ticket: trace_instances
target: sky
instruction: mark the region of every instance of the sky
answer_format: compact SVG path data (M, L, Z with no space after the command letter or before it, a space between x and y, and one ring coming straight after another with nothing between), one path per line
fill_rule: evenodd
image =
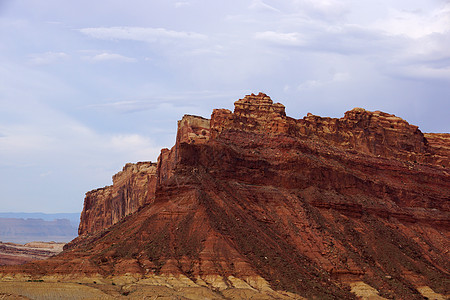
M424 132L450 132L450 1L436 0L339 0L190 0L182 1L160 0L77 0L0 0L0 191L0 212L40 212L53 213L81 211L85 192L111 184L111 177L128 162L156 161L161 148L169 148L175 143L176 123L186 113L209 118L213 108L232 108L235 101L251 93L265 92L276 102L284 103L288 116L300 119L309 112L320 116L342 117L346 111L356 107L392 113L418 126Z

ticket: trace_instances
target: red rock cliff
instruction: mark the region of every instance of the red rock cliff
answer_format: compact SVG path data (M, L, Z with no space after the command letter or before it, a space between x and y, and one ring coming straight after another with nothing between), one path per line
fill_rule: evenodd
M443 295L449 295L450 186L448 134L422 134L418 128L393 115L356 109L348 112L340 119L326 118L310 115L298 120L286 116L282 104L273 104L268 95L249 95L235 103L235 111L214 110L210 121L199 117L186 116L180 121L175 147L162 150L157 166L149 164L153 172L138 172L138 166L126 171L125 180L115 180L114 186L88 193L79 232L90 233L75 239L59 257L22 267L21 272L42 272L100 274L105 276L132 273L146 278L155 274L184 276L193 282L216 288L210 279L220 277L225 288L236 287L235 278L262 277L273 289L290 291L310 299L355 299L350 290L353 283L362 281L388 299L423 299L420 287L426 286ZM126 210L127 203L135 203L135 213L123 218L131 209ZM140 176L146 179L139 183Z
M145 205L154 202L156 187L158 181L162 181L170 177L177 162L175 158L178 147L181 143L193 143L202 144L208 142L210 135L210 120L196 116L185 115L178 123L178 127L176 143L172 151L165 149L162 150L158 163L144 162L140 162L136 164L126 164L122 171L113 176L113 185L91 191L87 193L85 199L79 227L79 235L90 234L103 230L115 224L128 215L132 214Z
M320 117L310 114L302 119L297 120L286 116L284 105L273 102L268 95L261 93L249 95L235 102L235 110L215 109L212 114L211 120L195 116L186 115L179 121L176 142L172 150L162 149L157 165L149 163L127 164L123 171L114 176L112 186L95 190L87 193L78 234L92 233L109 227L146 204L153 202L157 183L160 184L171 177L180 161L179 149L182 144L205 144L211 139L225 137L235 132L250 132L267 135L283 135L340 147L352 151L385 157L401 158L412 163L422 162L437 163L445 167L449 166L449 151L445 134L428 134L429 143L417 126L411 125L399 117L378 111L372 113L359 107L347 112L341 119Z
M229 130L235 130L271 133L288 133L291 119L286 117L284 104L276 103L274 104L270 97L260 92L258 95L248 95L234 103L235 107L234 113L225 109L215 109L212 114L211 121L211 129L213 138L217 137L221 132Z
M128 215L133 213L143 206L154 201L156 185L157 180L156 175L157 171L156 164L149 162L140 162L136 164L126 164L122 171L113 176L113 185L91 191L86 194L83 210L81 214L79 229L78 231L79 235L91 234L101 230L105 229L118 222Z
M303 139L314 139L323 143L368 154L386 157L391 157L418 162L434 163L438 161L442 165L449 167L450 163L448 156L449 151L442 146L446 134L437 135L429 134L432 144L430 145L424 135L417 127L394 115L378 111L371 112L358 107L346 112L343 118L330 118L317 116L309 114L302 119L297 120L286 116L284 106L278 103L274 103L267 95L261 93L249 95L235 102L235 108L234 112L224 109L215 109L212 114L211 121L211 130L213 139L225 131L245 131L279 135L283 134Z

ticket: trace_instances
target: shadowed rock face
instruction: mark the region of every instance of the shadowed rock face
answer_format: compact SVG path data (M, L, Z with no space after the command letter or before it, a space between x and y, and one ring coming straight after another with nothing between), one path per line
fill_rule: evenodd
M149 162L140 162L134 165L130 163L125 166L122 171L113 176L113 185L91 191L86 194L83 210L81 214L80 223L78 231L79 235L83 235L96 232L105 229L118 222L128 215L135 212L141 207L154 201L154 197L156 186L156 164Z
M245 96L235 103L235 111L213 110L211 120L186 115L179 123L177 142L171 150L163 149L156 165L147 171L129 172L125 180L114 182L114 186L87 194L80 227L81 236L71 242L63 253L53 259L0 272L37 272L117 275L129 273L145 276L169 274L182 275L195 282L206 282L214 286L210 278L219 278L225 287L236 287L230 278L258 278L276 290L286 290L309 298L332 299L350 299L356 296L349 291L360 280L386 297L421 300L420 287L426 286L441 294L449 294L450 178L448 171L449 147L447 134L422 134L418 128L393 115L356 109L348 112L340 120L309 115L299 120L285 116L284 105L274 103L266 94ZM136 203L132 209L126 209L128 203ZM155 178L155 184L149 179L139 181L140 178Z

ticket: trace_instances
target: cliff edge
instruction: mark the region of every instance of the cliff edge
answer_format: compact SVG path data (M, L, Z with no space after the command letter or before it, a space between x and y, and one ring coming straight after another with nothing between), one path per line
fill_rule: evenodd
M325 118L309 114L301 120L288 117L282 104L274 103L266 94L249 95L235 102L235 112L222 109L214 110L210 119L187 115L179 122L176 143L171 149L163 149L156 163L129 164L115 178L112 186L87 193L79 231L81 235L71 242L63 253L46 261L0 269L0 273L23 273L39 276L46 274L113 277L129 274L142 281L174 278L183 284L201 286L218 292L219 299L238 289L242 292L275 293L280 298L353 299L362 295L361 290L371 291L373 297L412 299L423 299L425 289L444 297L450 294L449 269L450 212L449 134L424 134L415 126L396 116L378 111L372 112L357 108L345 113L343 118Z

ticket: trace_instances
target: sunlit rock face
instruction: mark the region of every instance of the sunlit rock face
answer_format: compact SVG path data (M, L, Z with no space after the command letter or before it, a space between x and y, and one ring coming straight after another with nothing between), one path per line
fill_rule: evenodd
M393 115L356 108L337 119L308 115L300 120L286 116L283 105L273 102L266 94L248 95L235 102L235 112L222 109L214 110L210 120L188 115L179 122L176 143L171 149L163 149L157 163L140 163L126 166L122 172L115 176L113 186L87 193L80 226L80 236L69 244L63 253L46 261L0 271L30 273L43 272L63 274L95 274L106 277L133 274L142 280L164 276L174 276L193 283L223 290L241 288L285 291L311 299L351 299L365 291L385 298L421 299L424 290L448 295L450 218L449 134L424 134L416 127Z
M248 95L234 103L235 107L234 112L224 109L215 109L212 114L211 121L211 129L213 137L218 136L222 131L231 130L235 130L266 133L266 134L287 133L289 129L290 118L286 117L284 105L277 103L273 103L270 97L263 93L259 93L258 95Z

